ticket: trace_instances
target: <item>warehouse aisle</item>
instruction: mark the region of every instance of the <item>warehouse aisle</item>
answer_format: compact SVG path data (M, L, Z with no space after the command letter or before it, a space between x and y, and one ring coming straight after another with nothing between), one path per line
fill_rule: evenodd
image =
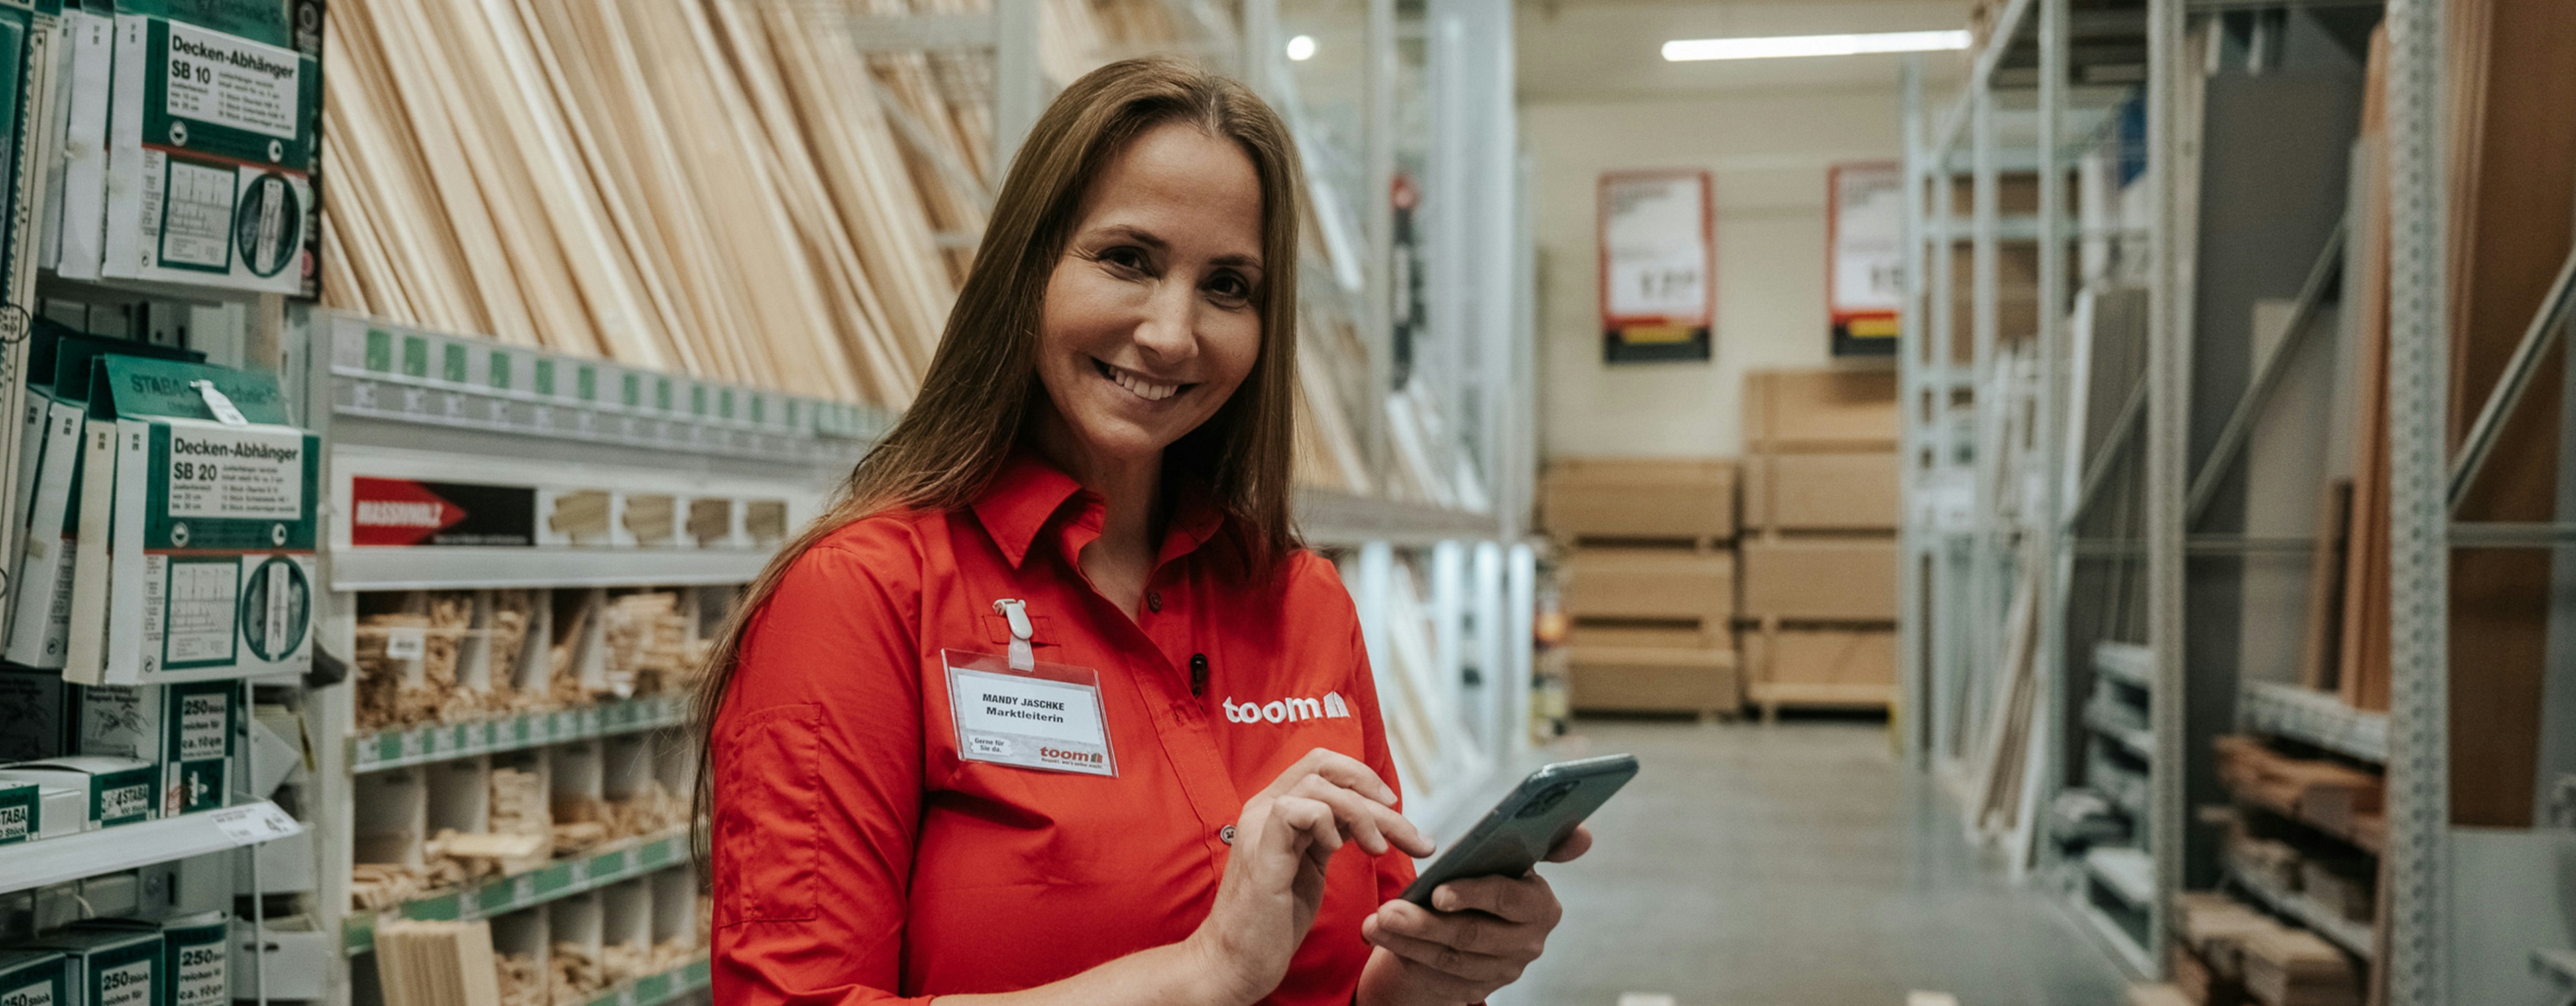
M1496 1006L1615 1006L1623 992L1669 993L1677 1006L1903 1006L1908 990L1949 991L1964 1006L2113 1006L2125 985L2113 961L2040 896L1975 867L1955 812L1930 784L1912 783L1890 754L1884 729L1876 724L1794 722L1771 727L1595 720L1581 722L1558 758L1628 750L1644 764L1640 776L1594 820L1600 844L1585 861L1548 870L1568 914L1545 954L1517 986L1495 997Z

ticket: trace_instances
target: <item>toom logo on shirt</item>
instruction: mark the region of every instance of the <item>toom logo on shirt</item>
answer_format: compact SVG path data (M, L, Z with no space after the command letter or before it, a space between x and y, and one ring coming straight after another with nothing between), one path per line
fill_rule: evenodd
M1292 698L1261 703L1254 702L1234 703L1229 696L1221 700L1227 720L1234 723L1280 723L1320 718L1347 718L1351 715L1345 700L1334 691L1320 698Z

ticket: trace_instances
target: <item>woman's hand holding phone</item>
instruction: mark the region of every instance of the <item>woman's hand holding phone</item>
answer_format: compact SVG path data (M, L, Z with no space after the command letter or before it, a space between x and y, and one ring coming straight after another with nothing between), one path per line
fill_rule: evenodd
M1431 854L1433 844L1395 809L1396 791L1359 760L1319 747L1298 761L1246 803L1236 822L1230 857L1209 916L1189 939L1210 985L1211 1003L1251 1003L1275 989L1319 912L1329 860L1345 842L1355 842L1373 857L1393 847L1417 858Z
M1445 883L1433 891L1431 910L1402 899L1390 900L1362 923L1362 937L1381 950L1369 960L1357 1000L1364 1006L1476 1003L1519 978L1525 968L1540 955L1563 910L1548 884L1533 871L1522 875L1470 877ZM1567 862L1584 854L1593 844L1589 829L1578 827L1544 857L1546 862Z

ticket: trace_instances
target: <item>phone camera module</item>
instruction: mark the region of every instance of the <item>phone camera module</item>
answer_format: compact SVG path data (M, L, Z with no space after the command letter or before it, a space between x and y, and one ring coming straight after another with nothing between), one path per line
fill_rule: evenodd
M1580 785L1579 781L1568 780L1554 784L1533 797L1514 815L1516 819L1526 819L1544 814L1552 810Z

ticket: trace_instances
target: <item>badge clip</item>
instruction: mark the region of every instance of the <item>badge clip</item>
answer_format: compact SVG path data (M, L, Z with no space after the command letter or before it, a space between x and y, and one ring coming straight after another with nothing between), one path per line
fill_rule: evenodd
M994 600L992 608L1006 618L1012 638L1009 644L1008 658L1010 669L1026 672L1035 668L1032 640L1033 626L1027 614L1024 600L1006 598Z

